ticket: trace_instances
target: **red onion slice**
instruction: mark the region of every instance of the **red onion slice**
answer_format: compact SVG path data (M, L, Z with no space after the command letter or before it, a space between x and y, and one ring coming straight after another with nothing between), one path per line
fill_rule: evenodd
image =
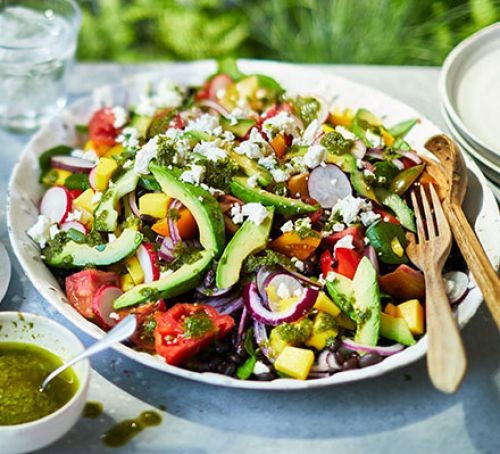
M353 146L350 151L352 155L358 159L363 159L363 158L367 152L367 148L363 141L359 140L356 140Z
M73 156L53 156L50 161L53 167L77 173L88 173L97 165L93 162L88 160Z
M242 339L245 331L245 327L247 319L248 313L246 306L243 306L243 308L242 313L240 317L240 321L238 326L237 337L237 343L241 342Z
M368 245L365 249L363 255L369 259L373 266L377 274L379 274L379 263L377 255L375 250L373 246L372 245Z
M158 249L158 254L159 258L167 262L171 262L175 259L174 250L175 250L175 246L172 241L170 237L164 237L161 242L161 245L159 251Z
M370 353L376 353L382 356L389 356L397 353L401 351L405 348L404 345L397 343L388 347L374 346L369 346L358 343L350 339L342 339L342 346L351 350L365 352Z
M338 363L335 357L334 353L329 350L325 349L320 353L316 362L311 369L311 372L318 373L329 372L329 373L337 371L341 369L341 364Z
M281 265L283 269L284 269L291 275L297 279L305 284L315 287L319 289L323 288L323 285L319 282L312 279L302 274L291 268Z
M285 289L289 294L283 298L286 298L295 296L299 298L303 295L304 288L298 280L289 274L283 273L275 273L270 276L266 280L264 284L264 291L267 296L267 288L272 285L278 293L278 291L282 285ZM279 312L280 310L279 301L273 301L268 297L269 308L274 312ZM282 298L279 298L280 301Z
M181 237L177 225L176 220L170 216L168 216L167 219L170 237L175 245L181 241ZM182 203L176 199L172 199L169 204L168 209L169 210L173 209L178 210L182 207Z
M223 308L220 309L219 312L222 315L227 315L231 314L242 307L244 303L243 298L244 297L238 297L232 301Z
M135 216L139 218L140 216L140 212L138 208L137 203L135 191L131 191L126 197L127 197L127 201L132 212Z
M309 175L308 186L310 197L318 201L322 208L331 208L336 204L338 200L345 198L347 196L352 194L352 188L349 179L340 168L330 163L329 165L316 167Z
M313 307L318 295L318 290L314 289L306 288L303 293L302 297L291 307L281 312L272 312L268 309L264 307L262 300L258 292L256 282L251 282L244 287L244 300L247 307L254 320L256 320L271 326L276 326L285 322L292 322L297 320L304 315Z
M366 156L368 156L378 160L382 160L384 159L382 150L377 148L368 148L366 154Z
M399 151L400 154L404 157L411 160L412 161L417 164L417 165L422 163L422 161L420 157L414 152L410 151Z
M254 338L258 346L261 350L264 355L272 362L274 362L274 360L269 353L268 344L269 343L268 338L266 327L264 324L258 321L254 320L253 326Z
M405 165L404 164L400 159L396 158L393 158L391 162L399 169L397 170L403 170L405 169Z
M450 271L443 274L443 279L445 279L445 285L449 301L452 304L456 303L463 299L467 292L469 283L469 278L466 273L459 271Z
M209 99L204 99L206 100L200 100L198 104L199 106L208 108L216 112L225 117L229 117L230 113L227 109L218 103L214 101Z

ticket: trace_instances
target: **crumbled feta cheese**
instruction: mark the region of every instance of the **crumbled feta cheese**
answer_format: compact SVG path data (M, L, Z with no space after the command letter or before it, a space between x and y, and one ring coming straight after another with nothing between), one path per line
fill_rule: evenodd
M266 156L268 157L263 157L258 160L258 164L269 170L273 169L277 164L277 161L275 157L273 156Z
M156 93L150 96L142 95L138 104L135 110L138 114L146 116L153 116L159 108L177 108L182 104L183 98L179 87L169 80L162 80L156 88Z
M269 215L269 213L265 207L260 203L248 203L243 206L242 211L243 216L247 216L250 221L259 226Z
M112 111L114 118L113 126L116 128L120 128L124 126L126 124L128 116L127 112L123 107L119 106L112 107Z
M49 233L50 239L54 239L59 232L60 234L60 232L59 228L57 224L52 224L49 228Z
M83 159L96 163L99 161L99 157L96 152L92 149L87 150L75 149L71 152L71 156Z
M298 271L302 272L305 270L305 266L304 262L294 257L291 258L292 263Z
M136 150L139 146L139 132L136 128L132 127L127 127L122 130L120 135L118 135L116 141L122 144L125 149L129 150Z
M229 116L230 124L232 125L236 125L238 122L239 118L244 118L245 116L245 112L240 107L236 107L231 111Z
M78 209L74 209L73 211L68 213L65 220L67 222L76 221L80 221L83 213L79 210Z
M120 319L120 317L118 313L114 312L110 312L109 314L109 318L113 319L114 320L119 321Z
M230 131L225 130L223 134L223 137L226 142L231 142L235 140L235 135Z
M218 117L210 114L206 113L191 121L186 125L185 130L188 131L197 131L204 132L209 134L218 135L217 132L221 135L222 131L219 126L219 121Z
M252 128L250 132L249 139L250 141L254 143L258 143L267 144L267 142L266 141L258 130L257 128Z
M40 248L44 248L50 238L50 227L54 223L48 216L44 215L39 215L37 221L27 232L27 233L33 240L39 244Z
M383 142L381 136L378 135L369 130L367 130L366 133L366 137L367 139L371 144L373 148L376 148L382 145Z
M354 239L352 235L346 235L340 239L335 243L334 250L338 249L336 248L341 248L354 249L353 240Z
M148 167L151 160L155 158L157 153L158 137L157 135L151 139L137 152L135 161L134 165L134 169L135 173L139 175L144 174L149 174L150 172Z
M341 134L346 140L355 140L358 138L353 133L343 126L339 125L335 127L335 130Z
M124 168L122 169L127 169L127 170L132 168L134 164L134 161L130 159L125 161L122 167Z
M348 195L348 196L344 198L339 200L332 209L332 215L340 215L344 223L348 225L352 224L359 221L359 213L362 211L366 212L372 210L372 203L362 198L353 197L352 195Z
M270 368L267 365L260 361L256 361L252 372L255 375L260 375L265 374L270 372Z
M312 227L312 223L310 218L308 217L302 217L304 218L297 219L295 222L295 230L306 229L311 229Z
M361 159L356 159L356 165L358 169L363 169L365 166L365 164L363 160Z
M294 118L289 114L285 111L281 111L276 115L272 117L265 120L262 127L267 136L271 139L276 135L280 133L295 135L297 127Z
M290 177L290 173L287 169L277 168L273 168L275 169L270 169L270 172L274 180L278 183L287 181Z
M239 154L245 155L250 158L253 159L263 158L265 156L261 149L261 148L258 144L248 140L243 142L238 146L233 149Z
M314 119L307 127L304 131L300 143L306 145L311 145L314 140L318 135L321 131L321 124L318 119Z
M99 191L96 191L92 197L91 201L94 205L95 204L99 203L102 197L103 193Z
M286 299L291 297L292 295L292 293L288 286L283 282L281 282L278 287L276 291L276 295L281 299Z
M288 220L285 224L282 225L281 230L284 233L293 231L294 227L294 224L292 220Z
M372 211L367 211L366 212L362 212L359 216L362 223L366 227L375 222L382 217L378 214Z
M250 188L254 188L258 186L258 174L254 174L247 179L247 184Z
M205 166L192 164L189 169L184 171L180 176L180 180L188 183L197 184L201 183L205 173Z
M329 271L326 277L326 281L331 282L335 281L336 277L335 273L330 271L330 273Z
M233 223L237 224L241 224L243 222L244 218L242 212L242 208L240 204L234 204L231 208L231 214Z
M306 153L303 158L303 164L312 169L319 166L326 160L327 154L326 149L322 146L318 144L309 147Z
M203 141L196 145L193 151L205 157L211 161L218 161L227 157L227 154L225 150L217 146L218 141Z
M339 232L343 231L346 227L343 223L334 223L332 227L332 230L335 232Z

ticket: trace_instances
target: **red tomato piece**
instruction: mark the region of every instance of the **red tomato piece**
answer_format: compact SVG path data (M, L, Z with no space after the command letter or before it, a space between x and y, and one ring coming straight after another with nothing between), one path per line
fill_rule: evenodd
M228 315L220 315L213 307L203 304L178 303L165 312L155 314L156 327L154 333L156 353L164 357L167 363L173 365L178 365L195 355L215 339L224 337L235 325L234 319Z
M107 107L100 109L95 112L90 121L88 127L90 140L97 146L113 146L116 142L116 138L119 133L119 129L114 126L115 118L111 108Z
M233 84L233 80L228 75L224 74L219 74L212 79L208 88L208 98L212 100L216 101L221 98L220 93L225 90L229 85Z
M414 162L414 161L410 159L405 157L401 157L400 160L403 162L405 169L416 166L418 164Z
M334 265L334 260L332 255L330 251L326 250L321 254L320 259L320 267L324 278L326 278L329 272L333 272L334 270L333 263Z
M400 224L399 220L394 216L381 208L377 206L373 206L373 210L375 213L380 215L382 220L386 222L398 225Z
M93 269L88 269L71 275L66 278L65 283L67 297L71 305L82 315L88 319L94 318L94 313L92 307L93 296L101 287L110 285L120 287L120 278L116 273L97 270Z
M357 252L353 249L343 248L338 247L335 251L335 257L337 261L337 265L333 268L335 272L349 278L349 279L353 279L357 268L361 260L362 256Z
M363 251L365 247L364 238L364 229L360 226L351 226L339 232L336 232L325 238L324 237L324 242L330 246L334 246L337 241L346 236L351 235L353 238L353 244L358 251Z

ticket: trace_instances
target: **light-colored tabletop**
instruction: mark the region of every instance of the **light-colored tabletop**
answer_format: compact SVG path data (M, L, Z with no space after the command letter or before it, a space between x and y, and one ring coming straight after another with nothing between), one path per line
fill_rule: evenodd
M114 452L118 454L137 452L180 453L297 453L335 452L350 453L366 452L375 453L500 453L500 336L483 305L462 332L469 360L469 371L461 388L454 396L443 395L432 388L427 376L424 360L376 379L338 387L305 391L267 393L220 388L173 377L138 365L112 351L99 355L92 360L93 367L100 374L93 377L90 398L103 402L105 412L100 419L83 419L61 440L42 452L54 454ZM439 111L437 88L438 69L417 67L330 66L319 68L382 90L407 103L445 130ZM0 239L8 249L13 264L11 284L0 310L22 310L44 314L65 324L87 344L92 340L56 313L37 293L24 275L10 248L5 219L7 185L10 173L29 136L16 136L0 131ZM98 438L115 421L136 416L144 409L161 405L166 407L162 426L145 431L123 449L107 449ZM98 86L146 69L156 69L161 65L145 66L87 65L79 64L70 79L69 88L73 99Z

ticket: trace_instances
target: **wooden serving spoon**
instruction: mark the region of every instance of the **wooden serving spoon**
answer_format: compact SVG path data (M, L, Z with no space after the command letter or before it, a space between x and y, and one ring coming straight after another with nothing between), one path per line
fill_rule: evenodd
M464 159L455 143L447 135L436 135L426 142L425 147L439 159L440 164L427 159L427 172L436 180L439 196L442 201L443 209L450 225L453 235L464 258L480 290L498 328L500 331L500 281L475 233L469 223L462 209L462 204L467 186L467 170Z

